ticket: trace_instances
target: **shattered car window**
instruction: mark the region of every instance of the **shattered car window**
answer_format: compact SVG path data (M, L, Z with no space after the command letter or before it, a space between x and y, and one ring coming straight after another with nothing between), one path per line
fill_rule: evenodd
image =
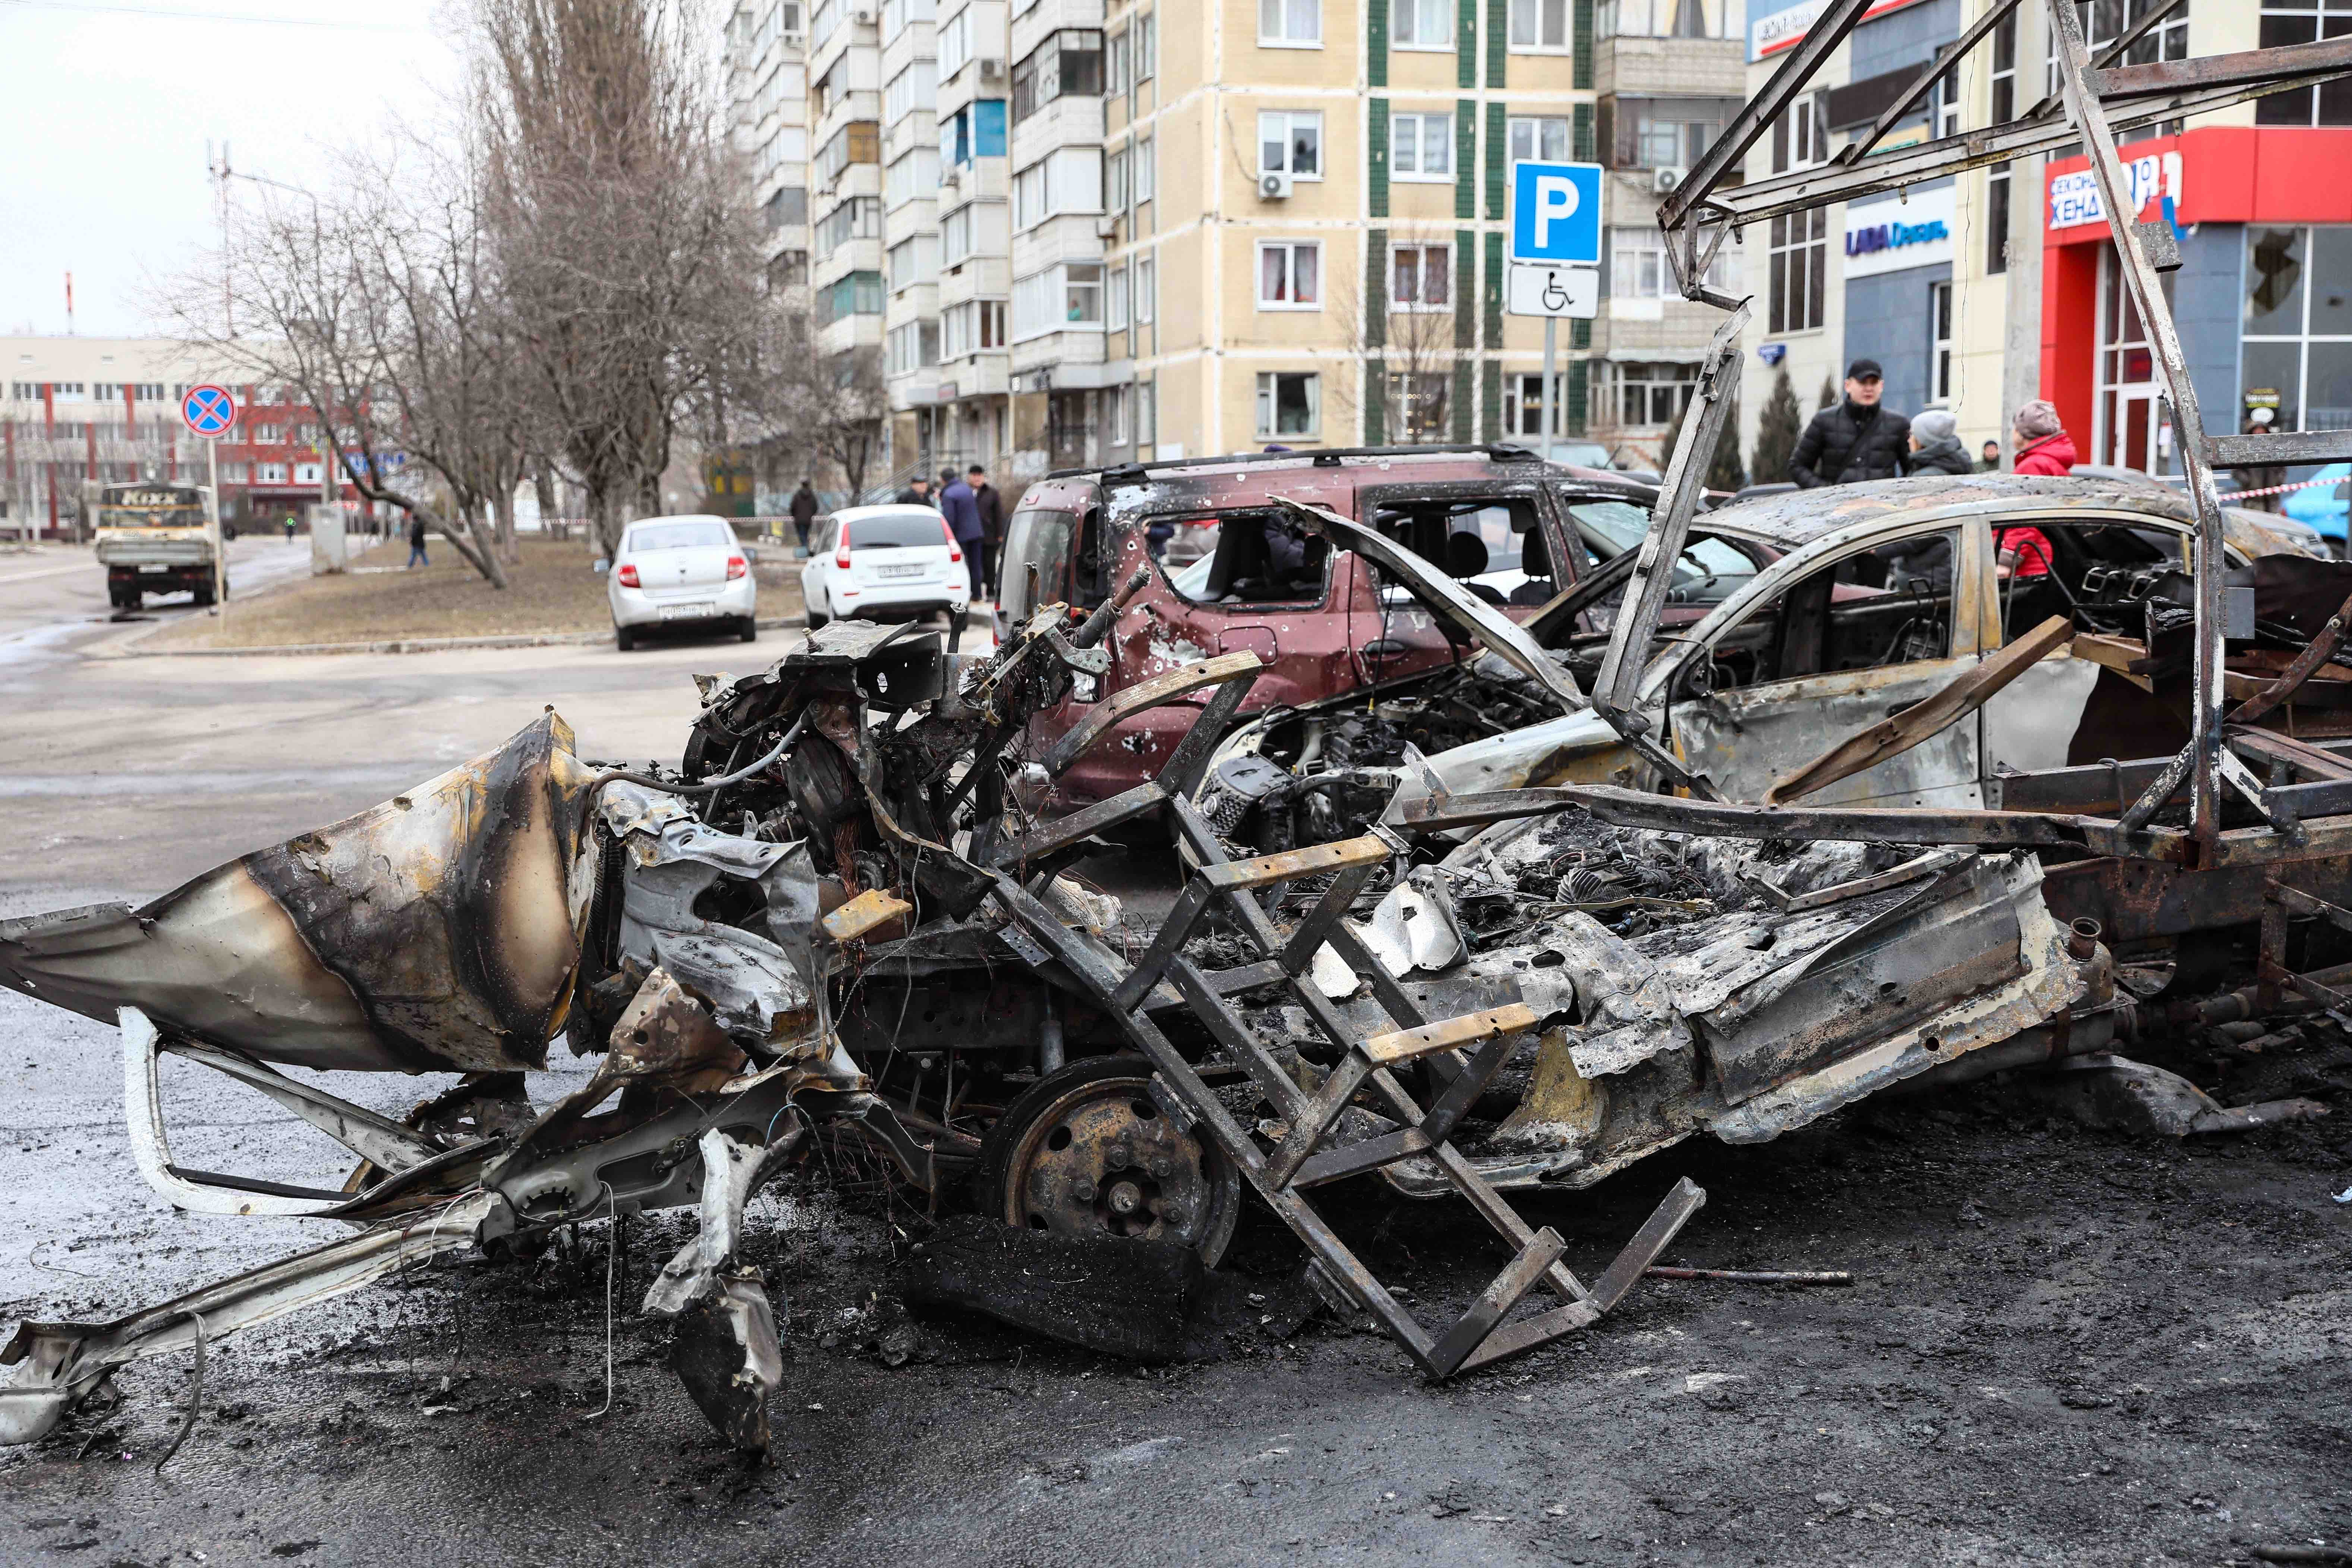
M1027 618L1039 605L1067 601L1071 550L1076 523L1075 514L1042 508L1016 511L1008 524L1003 566L1003 611L1014 622ZM1028 569L1034 565L1039 574L1039 596L1034 605L1028 592Z
M1822 566L1749 611L1716 640L1706 661L1707 682L1717 690L1807 677L1948 658L1951 644L1951 562L1958 557L1958 531L1941 531L1902 539Z
M731 530L723 522L712 520L654 524L635 529L628 534L624 549L633 552L653 552L693 548L725 547L734 543Z

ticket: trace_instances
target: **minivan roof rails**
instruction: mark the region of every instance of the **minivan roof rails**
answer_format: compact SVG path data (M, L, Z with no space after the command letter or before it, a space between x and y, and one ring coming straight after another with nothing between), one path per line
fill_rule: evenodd
M1151 472L1196 467L1279 462L1305 458L1318 466L1336 466L1345 459L1448 455L1479 455L1499 462L1540 462L1540 455L1527 447L1505 443L1294 449L1289 451L1228 454L1054 470L1043 477L1049 480L1097 475L1106 486L1140 483Z

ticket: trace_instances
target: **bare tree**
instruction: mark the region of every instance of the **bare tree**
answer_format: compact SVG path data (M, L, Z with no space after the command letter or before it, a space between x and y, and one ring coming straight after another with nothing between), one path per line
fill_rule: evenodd
M463 193L413 208L403 206L392 170L354 170L335 199L308 197L307 210L272 196L238 212L230 227L221 277L186 279L163 300L179 336L268 383L285 385L311 408L349 481L363 498L424 520L497 588L507 579L481 507L513 422L495 410L500 397L491 287L479 272L479 245ZM403 454L441 479L457 513L449 516L418 485L394 481Z
M674 436L691 402L748 358L743 340L758 321L756 226L699 52L705 22L693 0L476 0L482 50L473 104L502 280L535 424L582 488L601 543L615 548L625 512L656 512Z
M1328 289L1345 343L1360 361L1363 377L1382 377L1377 398L1368 386L1361 395L1364 405L1383 410L1377 430L1368 421L1363 438L1370 444L1416 445L1451 441L1454 369L1459 362L1455 290L1466 285L1456 274L1451 233L1405 226L1388 229L1385 253L1368 256L1361 284L1343 282Z

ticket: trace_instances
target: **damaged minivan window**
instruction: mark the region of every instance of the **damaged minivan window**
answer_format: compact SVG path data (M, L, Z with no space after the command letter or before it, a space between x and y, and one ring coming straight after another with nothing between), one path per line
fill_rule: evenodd
M1476 497L1383 503L1370 520L1382 534L1434 564L1478 597L1491 604L1541 603L1552 595L1551 572L1544 552L1532 497ZM1402 587L1392 585L1384 590L1384 597L1398 601L1410 596ZM1531 562L1527 541L1533 539Z
M1244 511L1221 518L1213 551L1169 577L1171 587L1193 604L1309 603L1321 599L1328 546L1321 538L1307 537L1275 511Z

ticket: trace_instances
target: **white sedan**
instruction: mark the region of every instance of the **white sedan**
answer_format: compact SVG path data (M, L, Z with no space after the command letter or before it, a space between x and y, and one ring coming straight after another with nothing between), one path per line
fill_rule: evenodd
M731 631L746 643L756 639L756 586L746 552L725 519L706 514L639 520L628 524L608 574L608 596L619 650L632 650L642 628L679 626L703 631Z
M929 508L902 503L845 508L820 520L802 576L808 626L814 629L835 618L908 619L943 613L960 626L970 603L970 572L961 545L954 539L942 514Z

